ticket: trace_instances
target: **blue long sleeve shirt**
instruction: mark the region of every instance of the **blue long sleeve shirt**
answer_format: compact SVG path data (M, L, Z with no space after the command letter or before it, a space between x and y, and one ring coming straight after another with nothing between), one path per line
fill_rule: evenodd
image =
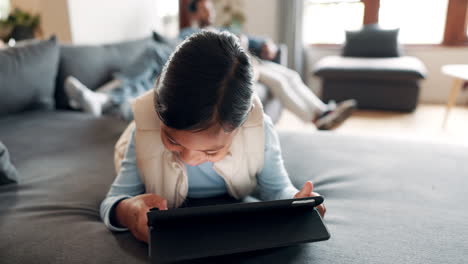
M292 198L298 191L292 184L285 169L281 153L279 140L271 119L264 114L265 149L263 170L257 175L257 189L261 199L266 200L288 199ZM136 161L134 132L133 130L124 159L122 161L120 170L109 191L106 197L101 204L100 209L101 217L108 228L113 231L125 231L128 229L118 227L113 225L110 218L114 209L116 204L121 200L145 193L145 187L140 177L138 170ZM186 165L188 180L188 197L193 198L206 198L226 194L227 188L223 178L216 173L211 162L206 162L197 166L192 166Z

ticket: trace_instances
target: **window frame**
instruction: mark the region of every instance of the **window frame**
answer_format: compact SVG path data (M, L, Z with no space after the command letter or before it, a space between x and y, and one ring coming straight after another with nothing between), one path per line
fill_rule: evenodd
M447 11L446 23L444 32L444 36L443 40L442 45L451 46L463 46L468 44L467 23L468 4L468 0L449 0Z

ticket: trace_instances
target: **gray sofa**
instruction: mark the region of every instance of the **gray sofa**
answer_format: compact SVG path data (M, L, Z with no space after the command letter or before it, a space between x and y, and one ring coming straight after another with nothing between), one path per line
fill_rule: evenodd
M468 148L448 145L340 135L329 132L319 133L279 133L286 167L295 185L299 187L307 180L313 180L317 191L326 197L327 213L325 220L332 236L329 241L193 261L189 263L366 263L465 263L468 258L468 195ZM128 233L113 233L107 230L99 216L99 206L115 176L113 161L113 146L126 124L110 117L95 119L79 113L62 111L32 111L0 118L0 138L10 150L12 161L20 173L19 183L0 186L0 263L148 263L147 246L137 241Z

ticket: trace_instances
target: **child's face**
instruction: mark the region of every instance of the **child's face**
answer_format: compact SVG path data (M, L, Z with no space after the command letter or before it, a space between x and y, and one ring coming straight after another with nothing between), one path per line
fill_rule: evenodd
M161 138L163 143L167 149L179 155L180 159L187 164L192 166L196 166L205 162L216 162L224 158L228 153L234 137L237 132L237 129L230 133L227 133L218 125L213 126L203 131L195 132L174 129L162 124L161 132Z

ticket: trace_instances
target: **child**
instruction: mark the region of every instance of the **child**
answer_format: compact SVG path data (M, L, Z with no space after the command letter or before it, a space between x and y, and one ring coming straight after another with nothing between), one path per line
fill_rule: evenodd
M156 83L155 89L137 98L132 105L135 121L128 127L116 144L115 162L118 175L101 205L101 217L110 230L117 231L130 230L137 239L147 243L148 237L146 213L154 207L164 210L181 206L187 198L216 198L227 194L236 199L244 198L257 188L261 199L268 200L315 196L312 183L307 181L300 192L293 186L284 167L278 138L271 121L263 112L261 103L252 91L252 66L247 53L241 48L237 38L229 32L220 33L203 31L190 37L180 45L169 59ZM318 209L323 216L326 209L322 204Z

